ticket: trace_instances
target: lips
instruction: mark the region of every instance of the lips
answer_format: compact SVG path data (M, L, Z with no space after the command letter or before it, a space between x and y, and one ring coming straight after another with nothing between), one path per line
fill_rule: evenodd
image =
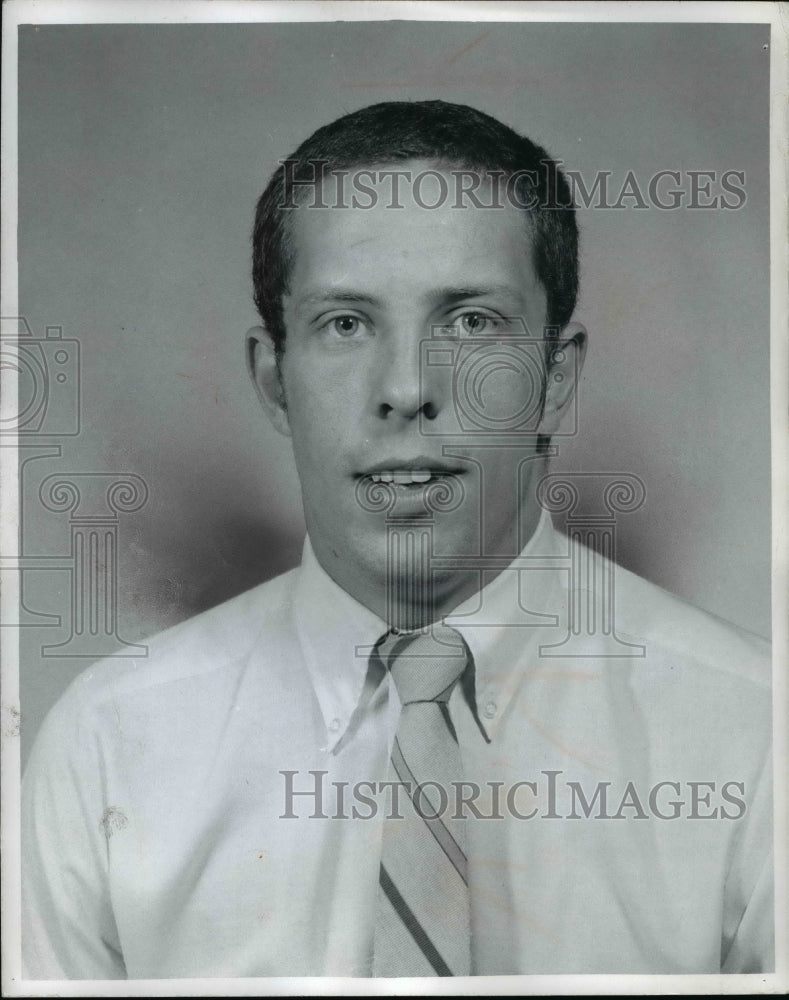
M428 470L388 470L377 473L371 473L370 476L374 482L393 483L396 485L408 485L428 483L434 474Z
M378 462L359 473L359 477L369 477L373 482L404 486L423 485L446 476L460 476L464 470L441 459L429 458L424 455L411 459L395 458Z
M356 476L385 477L399 475L404 475L418 477L427 477L445 475L458 475L463 473L465 469L454 463L443 458L421 455L413 457L393 456L380 459L363 467ZM392 481L387 478L382 481Z

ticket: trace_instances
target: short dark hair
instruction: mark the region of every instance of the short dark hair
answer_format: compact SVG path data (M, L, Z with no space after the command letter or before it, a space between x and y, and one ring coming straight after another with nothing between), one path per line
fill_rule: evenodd
M437 161L480 172L497 171L510 176L518 174L515 184L518 202L529 215L536 273L547 294L547 324L561 328L570 320L578 294L578 231L570 189L564 174L543 148L492 117L469 106L437 101L387 102L364 107L318 129L278 166L258 202L252 236L254 301L279 356L284 348L285 334L282 303L294 257L287 219L305 182L316 178L316 162L326 171L419 159Z

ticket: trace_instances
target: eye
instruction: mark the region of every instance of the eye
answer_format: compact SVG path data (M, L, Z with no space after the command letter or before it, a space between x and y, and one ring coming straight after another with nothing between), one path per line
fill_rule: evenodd
M319 327L320 333L331 341L352 341L363 339L370 328L368 323L364 318L351 314L334 314L321 323Z
M459 318L462 333L474 336L490 333L500 326L500 322L497 318L481 312L470 311L460 315Z
M351 337L358 333L361 325L360 320L356 317L349 315L344 315L336 317L329 321L328 326L330 332L335 333L339 336L345 338Z

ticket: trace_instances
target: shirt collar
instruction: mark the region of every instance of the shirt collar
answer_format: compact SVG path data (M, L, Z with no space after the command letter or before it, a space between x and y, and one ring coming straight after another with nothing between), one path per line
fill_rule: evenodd
M443 620L461 633L474 656L473 709L488 740L493 737L495 730L522 678L523 666L535 652L546 627L555 627L557 618L546 609L556 608L557 558L563 554L549 514L543 510L538 526L519 556L513 562ZM332 752L345 734L360 700L369 695L368 673L369 657L376 642L389 627L385 622L341 588L321 567L306 537L294 599L295 624L305 659L327 731L327 749Z
M561 535L555 530L549 513L543 510L537 527L517 558L443 620L462 634L472 654L474 665L473 690L475 715L487 738L491 739L523 677L524 666L537 661L540 643L546 641L546 629L554 640L558 619L556 613L561 601L560 575L557 571L557 560L566 555L566 542L562 551Z
M340 587L321 567L307 537L304 544L301 568L294 597L295 623L301 646L328 734L327 750L333 750L345 733L365 688L370 654L376 642L388 628L385 622Z

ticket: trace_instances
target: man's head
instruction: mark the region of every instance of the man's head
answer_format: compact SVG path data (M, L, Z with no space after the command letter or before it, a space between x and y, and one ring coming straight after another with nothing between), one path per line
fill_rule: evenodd
M536 273L548 296L547 323L562 329L572 316L578 291L578 232L569 186L559 167L540 146L490 116L471 107L439 101L387 102L359 109L317 130L276 170L258 203L253 232L253 280L255 304L279 354L284 349L286 333L282 315L282 297L287 291L294 254L291 220L294 209L282 207L310 201L323 175L327 180L341 170L421 160L462 170L499 175L498 198L524 208L524 237L532 247ZM473 192L460 199L473 206ZM324 203L331 203L328 191Z
M577 230L565 180L543 150L487 116L466 107L429 102L376 105L319 130L278 170L259 203L254 233L255 297L265 326L249 331L249 363L261 399L275 426L292 438L310 538L319 561L341 586L380 614L404 622L445 613L480 586L480 559L514 557L533 531L539 514L533 492L543 465L540 444L554 434L572 398L585 340L583 328L569 323L577 292ZM429 540L430 556L445 559L443 570L393 557L392 531L407 522ZM394 589L421 604L421 610L386 608L386 595Z

